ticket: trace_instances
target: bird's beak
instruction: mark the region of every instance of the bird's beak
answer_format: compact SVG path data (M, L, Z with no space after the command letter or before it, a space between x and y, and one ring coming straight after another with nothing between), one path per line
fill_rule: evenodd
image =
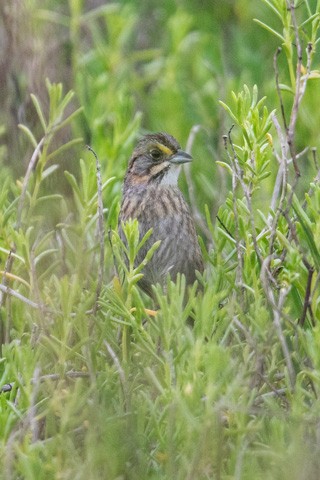
M192 156L184 151L180 149L169 159L169 162L176 165L185 163L193 161L192 160Z

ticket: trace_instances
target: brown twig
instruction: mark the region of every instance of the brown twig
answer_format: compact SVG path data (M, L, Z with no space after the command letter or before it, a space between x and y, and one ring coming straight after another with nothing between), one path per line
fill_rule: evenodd
M234 237L227 227L225 225L218 215L216 215L216 218L217 220L225 231L230 237L234 239Z

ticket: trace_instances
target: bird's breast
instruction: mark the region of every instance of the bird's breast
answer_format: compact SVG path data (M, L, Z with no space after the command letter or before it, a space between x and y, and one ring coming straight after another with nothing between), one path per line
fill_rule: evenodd
M129 189L124 196L121 208L121 220L125 221L136 218L141 222L142 221L150 223L157 223L160 219L188 213L189 209L178 187L160 185L156 187L151 187L143 189Z
M155 241L160 240L160 245L144 270L144 281L148 284L162 283L168 272L174 280L178 272L185 274L188 283L192 283L195 279L195 270L203 271L202 260L193 220L188 206L177 186L160 186L132 191L128 190L124 196L120 214L120 221L124 222L130 219L137 219L139 223L139 231L142 238L148 230L152 228L152 234L137 255L137 265L142 261Z

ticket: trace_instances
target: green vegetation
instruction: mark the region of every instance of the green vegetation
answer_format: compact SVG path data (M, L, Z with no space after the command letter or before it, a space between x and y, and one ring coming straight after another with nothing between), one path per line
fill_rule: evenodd
M0 73L1 94L0 155L0 479L153 479L318 480L320 468L320 193L318 160L320 113L319 1L251 0L186 2L121 0L113 3L80 0L13 2L1 6L0 38L4 39ZM198 279L204 293L191 289L184 307L185 279L169 284L166 294L155 288L160 308L154 317L153 304L136 286L142 268L134 268L133 259L140 246L135 221L126 226L131 261L128 268L122 261L123 246L116 231L123 175L136 138L145 131L167 130L191 150L195 161L181 174L180 185L194 212L206 263L205 274Z

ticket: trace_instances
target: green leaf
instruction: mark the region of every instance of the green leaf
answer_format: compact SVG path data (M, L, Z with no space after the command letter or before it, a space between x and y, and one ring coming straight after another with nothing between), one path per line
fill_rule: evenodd
M219 101L219 103L228 113L234 121L238 124L238 120L236 116L234 115L232 111L228 105L221 101Z
M41 175L41 181L42 181L48 177L57 170L58 170L60 166L56 164L55 164L53 165L52 165L43 171Z
M270 33L275 36L279 39L280 39L283 44L285 42L285 38L275 30L269 26L265 23L255 18L255 19L252 20L255 22L263 28L267 30Z
M48 161L64 152L66 150L70 148L75 145L79 144L84 141L82 137L80 137L70 140L70 141L65 143L62 145L57 149L50 153L47 157L47 161Z
M295 194L293 197L293 208L296 215L305 233L305 237L309 246L312 257L318 269L320 268L320 254L314 240L314 236L313 231L312 224L306 213L301 206Z
M19 124L18 126L27 136L30 139L31 143L35 149L37 147L38 143L33 134L29 128L22 124Z
M49 194L51 195L42 196L37 198L37 204L50 201L58 201L63 200L63 196L60 194Z
M47 125L39 102L37 98L34 94L31 94L31 98L36 110L40 121L44 131L45 133L47 130Z
M216 161L216 164L229 171L229 172L232 176L233 172L231 166L225 162L220 161Z
M83 200L81 192L76 179L75 176L67 171L64 171L64 174L67 180L71 186L74 193L77 197L81 204L84 205L84 200Z
M280 82L279 87L282 91L286 91L290 93L294 94L294 93L293 89L289 86L285 84L281 83Z

